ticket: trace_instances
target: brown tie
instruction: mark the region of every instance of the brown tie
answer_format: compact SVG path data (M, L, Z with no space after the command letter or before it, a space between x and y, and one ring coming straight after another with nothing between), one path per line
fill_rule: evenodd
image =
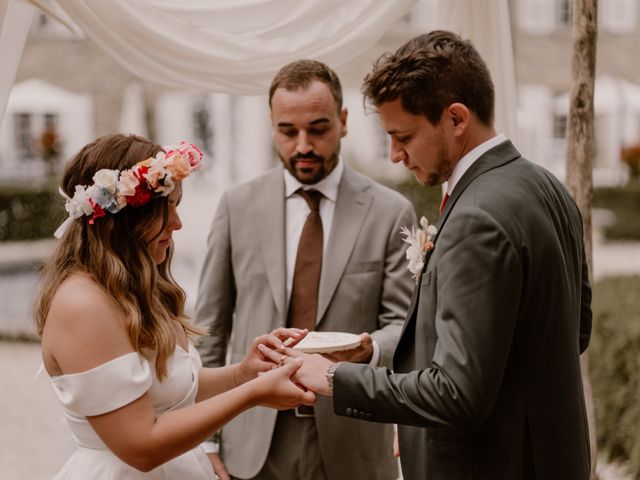
M318 290L321 271L323 248L323 229L319 209L319 205L322 194L315 190L301 190L297 191L307 202L311 211L308 216L303 227L298 247L294 271L292 288L289 307L288 326L302 329L306 328L310 331L315 329L318 299Z

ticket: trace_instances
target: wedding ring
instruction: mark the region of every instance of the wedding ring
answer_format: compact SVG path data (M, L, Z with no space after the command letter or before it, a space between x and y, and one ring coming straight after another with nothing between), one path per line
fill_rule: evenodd
M279 361L279 365L282 366L286 365L285 364L285 361L287 357L287 355L282 355Z

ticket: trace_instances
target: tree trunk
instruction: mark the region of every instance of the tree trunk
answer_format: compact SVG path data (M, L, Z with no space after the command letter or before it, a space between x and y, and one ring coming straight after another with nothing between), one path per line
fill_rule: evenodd
M573 0L573 15L572 38L573 47L572 60L572 74L570 94L570 107L568 121L566 165L566 183L582 214L584 226L584 239L591 281L592 277L592 221L591 216L593 187L592 166L594 151L594 107L593 103L596 54L597 24L597 0ZM597 451L595 413L588 367L588 355L585 351L581 359L583 381L589 426L592 464L591 469L591 479L597 479L596 471Z

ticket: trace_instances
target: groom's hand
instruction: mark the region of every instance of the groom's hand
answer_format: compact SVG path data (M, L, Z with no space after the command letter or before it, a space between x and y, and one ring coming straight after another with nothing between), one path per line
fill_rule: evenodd
M334 394L328 382L326 373L329 366L334 363L323 356L319 354L305 354L293 349L287 349L287 354L293 357L297 356L303 358L303 364L292 377L294 381L303 387L316 393L329 396Z
M370 362L373 354L373 341L371 337L368 333L362 333L360 336L361 342L360 346L352 349L334 352L327 354L323 354L326 358L335 363L339 362L368 363Z
M326 376L327 368L334 363L321 355L317 354L307 354L292 348L284 348L276 350L271 349L264 345L259 345L258 347L264 357L268 359L275 364L282 365L286 365L298 358L302 359L303 363L291 377L293 381L301 387L312 392L324 395L332 395L332 391Z

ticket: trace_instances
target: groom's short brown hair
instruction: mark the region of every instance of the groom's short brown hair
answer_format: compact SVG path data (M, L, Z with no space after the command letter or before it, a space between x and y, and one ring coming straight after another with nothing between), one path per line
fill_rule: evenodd
M295 61L284 66L280 70L273 79L269 91L269 105L271 108L271 101L274 93L277 88L282 88L292 91L308 87L312 81L317 80L327 85L336 103L338 112L342 111L343 97L341 83L336 73L324 63L314 60L303 59Z
M371 72L365 77L362 89L365 99L377 107L384 103L400 98L404 109L415 115L424 115L433 125L438 123L444 110L448 105L458 102L463 104L475 113L482 123L489 125L493 124L494 110L494 87L487 66L471 43L455 34L447 31L434 31L414 38L401 47L394 53L382 55L376 62Z

